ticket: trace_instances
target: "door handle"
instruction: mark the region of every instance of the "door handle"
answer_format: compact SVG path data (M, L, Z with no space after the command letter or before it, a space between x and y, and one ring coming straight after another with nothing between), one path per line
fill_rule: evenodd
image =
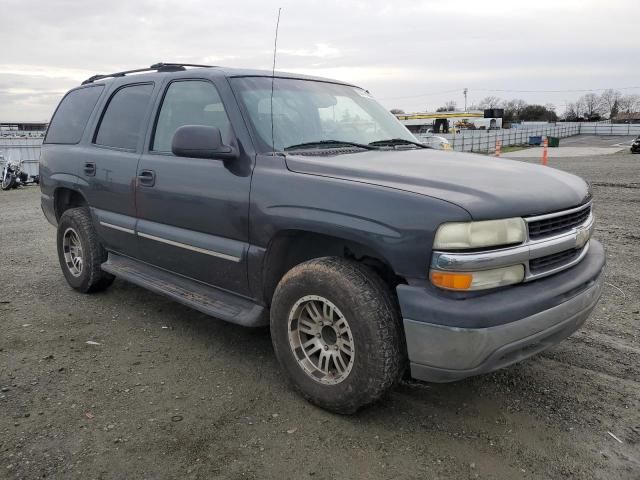
M95 176L96 172L96 164L93 162L85 162L84 167L84 171L85 175L90 176Z
M149 186L154 186L155 182L155 172L152 170L141 170L138 175L138 180L140 185Z

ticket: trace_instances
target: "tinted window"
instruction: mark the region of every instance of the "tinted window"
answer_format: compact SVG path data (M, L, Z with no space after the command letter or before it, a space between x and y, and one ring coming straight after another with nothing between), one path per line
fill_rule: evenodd
M126 86L120 89L111 97L101 120L94 142L99 145L135 150L140 136L143 130L143 123L150 101L153 88L152 84Z
M178 128L185 125L196 125L213 126L219 128L225 143L229 143L231 133L229 121L217 90L211 83L203 81L179 81L171 84L167 90L157 121L152 150L162 152L170 152L173 135Z
M50 123L45 140L46 143L74 144L79 142L81 138L88 119L92 112L103 89L102 85L98 86L78 89L70 92L65 96L59 105Z

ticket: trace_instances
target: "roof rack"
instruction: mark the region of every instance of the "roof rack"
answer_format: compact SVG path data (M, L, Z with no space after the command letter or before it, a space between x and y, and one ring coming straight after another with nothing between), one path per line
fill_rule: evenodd
M150 67L124 71L107 74L101 74L95 75L82 82L82 85L88 84L98 80L114 77L122 77L129 74L152 71L163 72L183 71L187 69L184 67L191 67L212 68L212 65L191 64L185 63L165 63L161 62L151 65Z

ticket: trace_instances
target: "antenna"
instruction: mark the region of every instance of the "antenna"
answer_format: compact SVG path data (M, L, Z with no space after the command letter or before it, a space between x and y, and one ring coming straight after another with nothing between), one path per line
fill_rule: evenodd
M274 124L273 101L274 93L275 71L276 61L277 45L279 24L281 11L281 8L278 8L278 13L275 34L274 43L273 60L272 73L271 92L270 107L271 117L272 151L272 155L275 156L275 141Z

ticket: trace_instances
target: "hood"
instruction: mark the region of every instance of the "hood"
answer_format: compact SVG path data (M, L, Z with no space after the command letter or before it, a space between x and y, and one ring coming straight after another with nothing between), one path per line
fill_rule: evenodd
M588 200L590 196L588 185L579 177L550 167L481 155L428 149L408 150L383 150L331 156L313 156L287 155L286 162L289 169L293 172L331 177L383 186L441 199L457 205L468 211L474 220L534 215L552 212L577 206Z

